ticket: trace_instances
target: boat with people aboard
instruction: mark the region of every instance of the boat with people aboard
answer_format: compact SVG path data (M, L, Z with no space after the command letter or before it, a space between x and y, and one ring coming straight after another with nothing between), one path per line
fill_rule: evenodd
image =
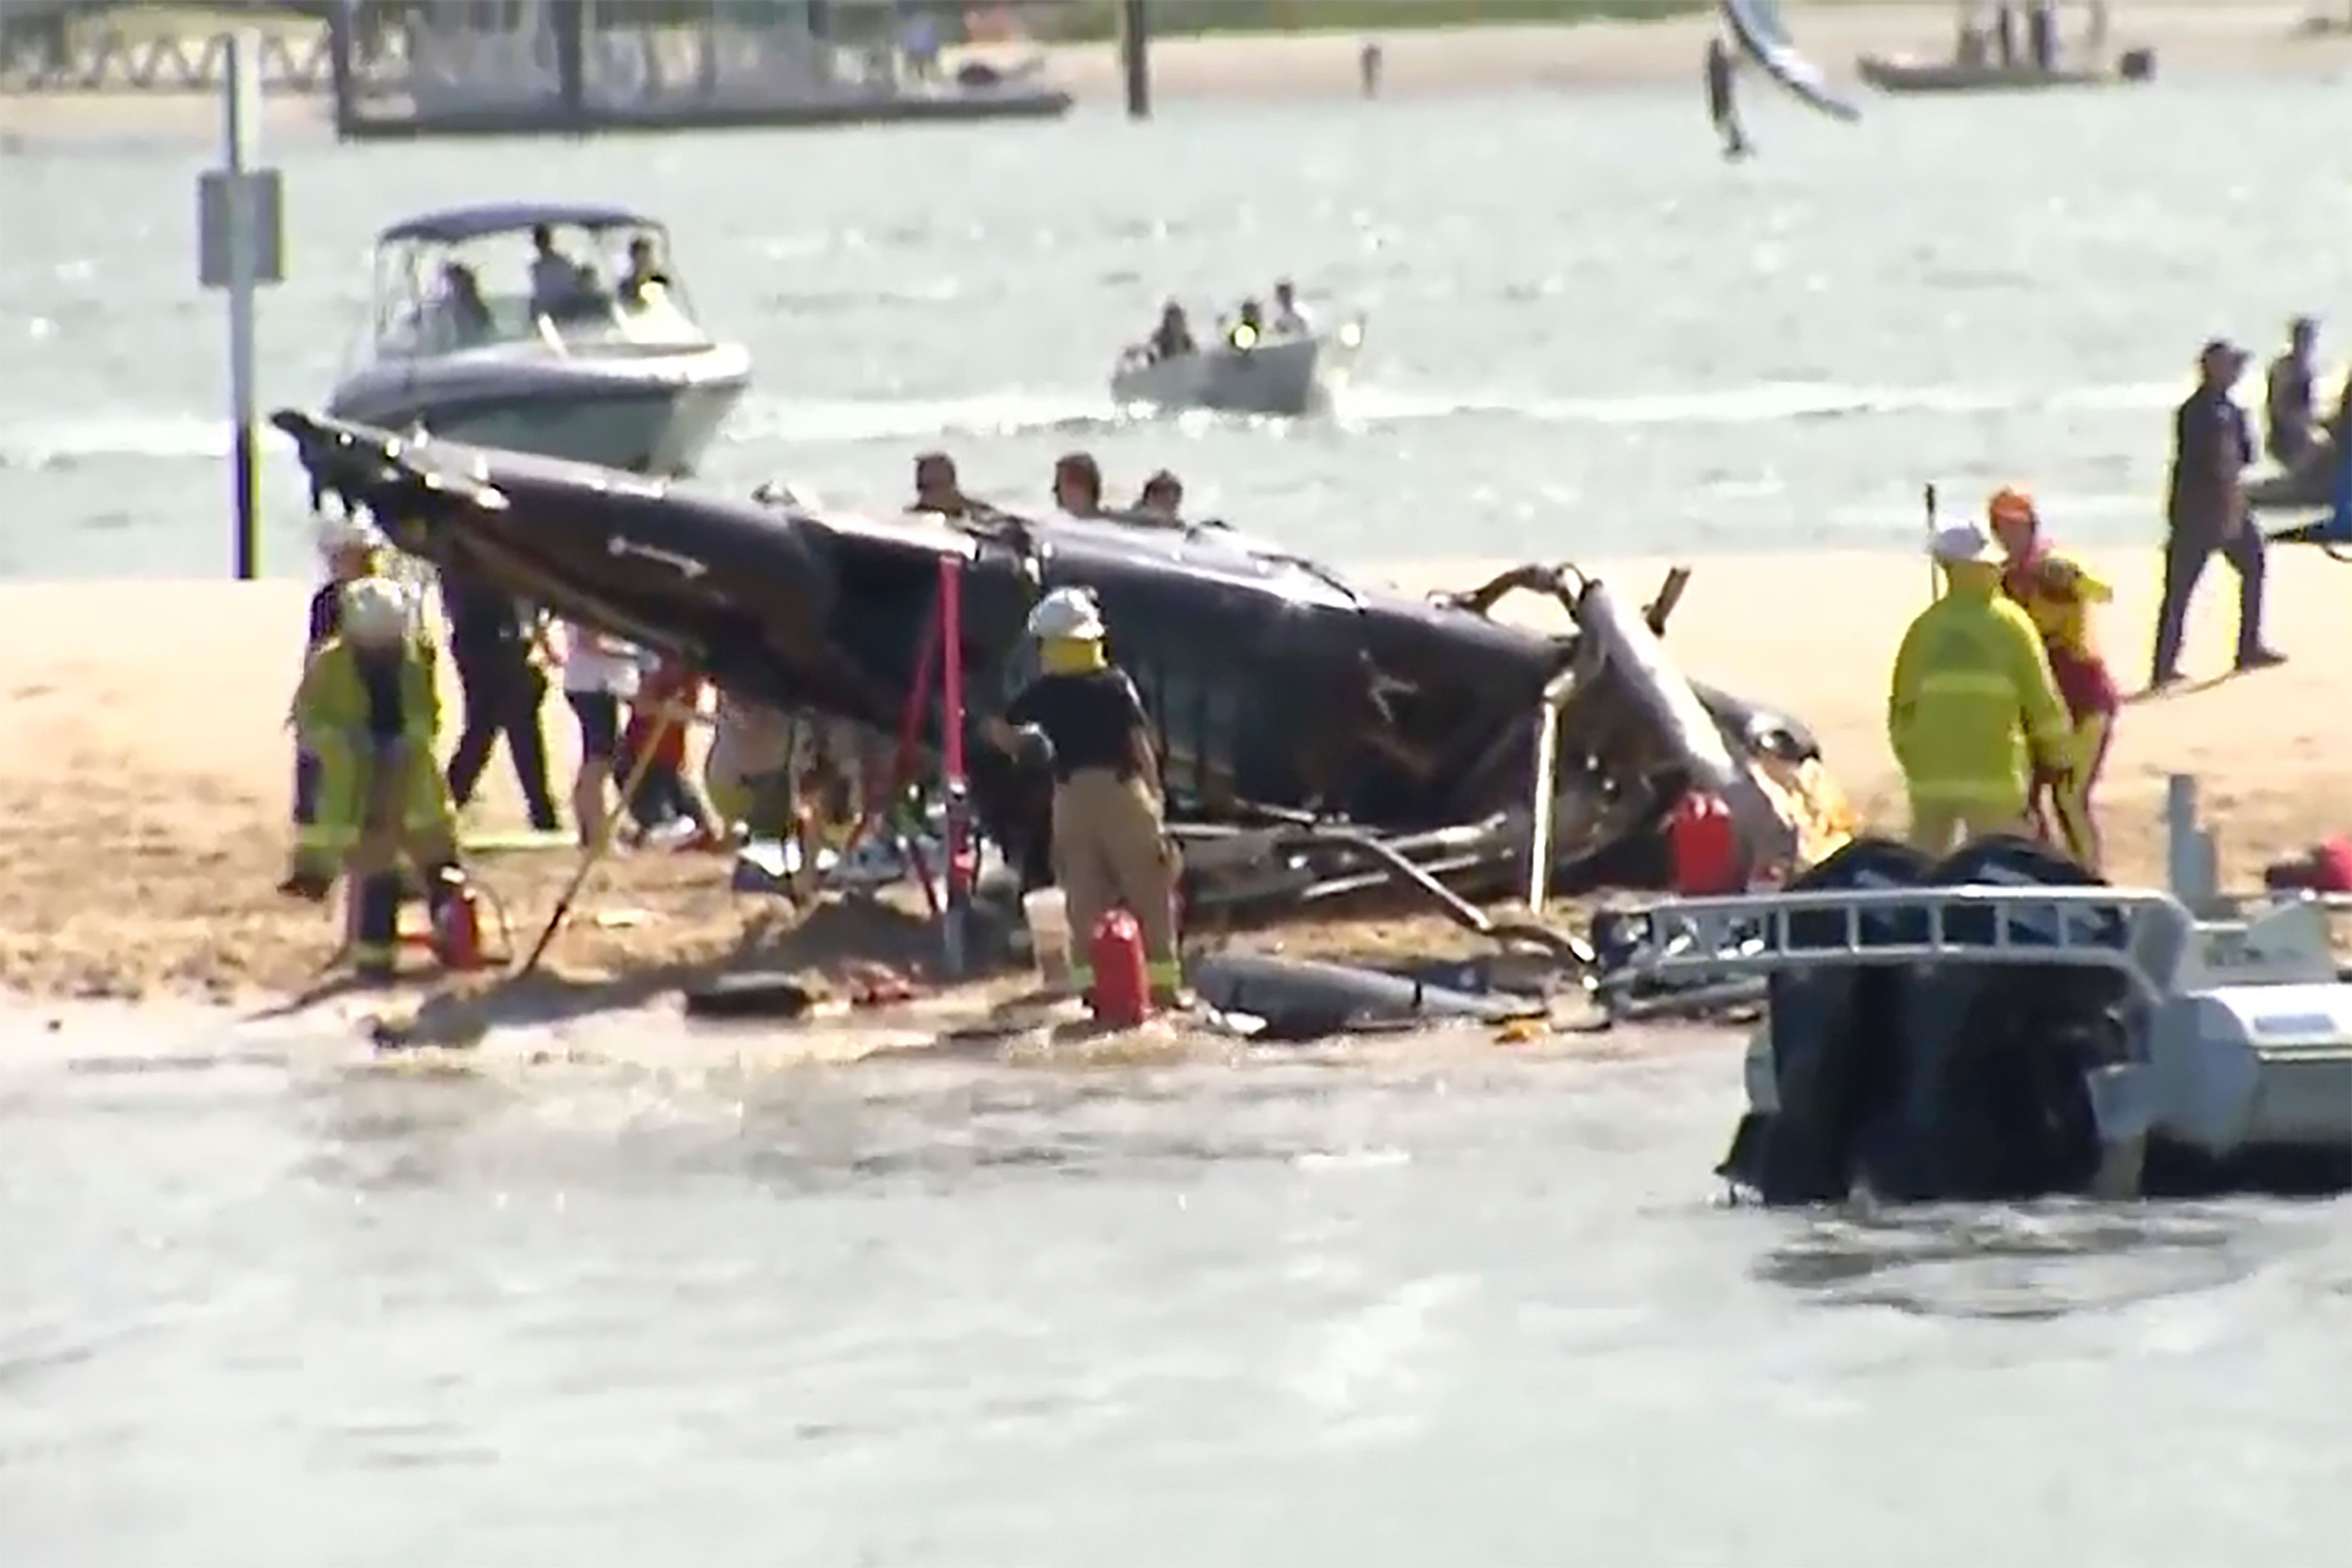
M618 205L515 202L460 207L413 216L384 228L375 241L371 309L363 341L327 405L336 416L396 431L421 427L453 440L666 476L690 473L750 385L751 364L747 348L715 340L698 322L676 267L669 231L659 220Z
M1327 333L1315 327L1286 281L1276 285L1270 314L1255 299L1244 299L1234 318L1221 321L1213 339L1196 342L1181 303L1171 300L1150 338L1124 351L1111 377L1111 394L1118 404L1296 418L1316 411L1345 382L1364 340L1362 317L1350 316Z
M2005 92L2143 84L2155 78L2155 51L2145 47L2126 48L2109 58L2105 5L2094 0L2082 37L2071 43L2063 37L2059 7L2050 0L2013 5L2004 2L1989 9L1976 3L1961 5L1951 56L1943 59L1864 54L1856 60L1856 73L1874 89L1892 94Z
M1934 61L1901 57L1862 56L1856 61L1856 74L1873 89L1894 94L1960 93L2138 85L2153 78L2153 59L2144 51L2133 51L2119 57L2116 67L2044 68L2027 63L1969 62L1962 60Z

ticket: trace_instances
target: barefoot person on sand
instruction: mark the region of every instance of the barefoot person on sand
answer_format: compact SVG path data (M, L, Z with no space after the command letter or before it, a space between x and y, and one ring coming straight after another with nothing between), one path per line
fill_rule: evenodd
M2000 593L2001 554L1986 532L1971 523L1939 529L1931 547L1948 590L1914 620L1900 643L1890 684L1886 724L1891 747L1902 770L1911 807L1911 842L1927 854L1941 857L1960 842L1998 835L2026 835L2032 781L2044 776L2069 791L2071 730L2039 633L2023 610Z
M2231 393L2248 360L2244 351L2225 339L2207 342L2200 355L2200 384L2176 412L2174 453L2169 477L2162 598L2158 608L2149 691L2159 691L2181 680L2178 665L2188 609L2198 581L2213 554L2221 554L2238 573L2240 588L2236 669L2241 674L2280 664L2284 657L2264 646L2261 636L2266 570L2265 540L2251 519L2241 479L2254 454L2246 415Z
M2033 808L2046 833L2053 826L2066 852L2087 871L2101 871L2101 847L2091 800L2112 739L2118 702L2116 686L2090 634L2090 608L2113 601L2113 588L2049 545L2030 495L2012 486L1995 493L1988 507L1990 527L2008 558L2002 589L2034 621L2072 726L2071 767L2063 777L2037 779Z
M580 759L571 795L581 845L587 847L601 841L607 809L607 794L615 782L614 766L618 747L622 705L635 695L639 676L638 654L627 643L584 626L565 622L559 629L562 645L562 681L566 701L576 719L580 736Z

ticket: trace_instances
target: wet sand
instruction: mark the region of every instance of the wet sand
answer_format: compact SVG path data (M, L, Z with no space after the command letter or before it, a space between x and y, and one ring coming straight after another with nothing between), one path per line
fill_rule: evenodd
M12 752L0 802L0 989L37 997L279 998L312 986L338 944L331 915L275 894L289 846L290 746L283 722L299 644L304 584L123 583L0 584L0 706ZM2294 660L2283 669L2204 684L2126 710L2101 802L2117 880L2160 881L2164 777L2174 771L2199 775L2230 882L2250 885L2263 865L2352 821L2352 761L2333 738L2352 695L2352 671L2335 656L2344 570L2311 551L2281 550L2273 558L2270 639ZM1875 824L1900 827L1900 791L1883 737L1884 674L1906 621L1925 600L1926 565L1900 556L1704 559L1668 641L1692 674L1794 712L1819 733L1834 772ZM611 1003L656 995L726 956L750 950L763 966L814 970L854 989L858 959L918 968L932 949L912 903L829 912L792 934L783 904L730 894L726 860L705 852L620 852L596 873L549 957L555 985L595 985ZM569 849L479 856L475 867L528 945L578 863ZM2105 632L2127 689L2144 677L2157 561L2154 550L2095 559L2120 591ZM1450 936L1432 921L1378 919L1265 935L1298 951L1426 951ZM2218 567L2195 607L2186 666L2195 682L2222 674L2231 647L2233 581ZM512 829L524 819L504 756L494 760L473 818L479 827ZM577 754L568 710L551 701L546 723L559 792ZM1384 573L1416 590L1475 581L1480 568L1468 564ZM1663 566L1628 562L1606 569L1631 593L1647 597ZM442 747L453 741L458 705L452 690Z
M1391 99L1468 95L1516 89L1596 89L1689 84L1695 93L1701 51L1717 24L1703 12L1652 21L1413 30L1378 36L1383 53L1382 97ZM2319 32L2305 24L2332 0L2181 0L2160 6L2116 6L2108 54L2139 46L2157 51L2159 76L2326 77L2352 69L2352 31ZM1152 51L1156 101L1327 99L1359 95L1359 54L1368 34L1344 32L1162 38ZM0 96L0 152L58 143L217 140L219 109L213 95L122 91ZM1829 4L1784 6L1790 32L1805 54L1838 81L1852 82L1855 57L1867 53L1946 58L1953 47L1949 8L1891 4ZM1122 78L1114 45L1050 47L1048 76L1087 107L1113 107L1121 100ZM331 135L327 102L320 98L272 97L265 106L264 137L305 140Z

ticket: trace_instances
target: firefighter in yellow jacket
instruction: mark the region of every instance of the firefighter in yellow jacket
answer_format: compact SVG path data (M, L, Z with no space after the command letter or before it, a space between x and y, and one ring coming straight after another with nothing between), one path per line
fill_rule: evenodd
M1948 591L1915 620L1900 644L1890 685L1887 723L1892 747L1906 779L1912 815L1911 841L1926 853L1941 856L1960 841L2005 833L2030 837L2029 803L2036 775L2063 780L2071 767L2071 727L2040 635L2028 613L2000 593L2003 554L1984 530L1971 523L1940 529L1932 545Z
M403 858L415 865L437 916L443 902L463 882L457 871L453 808L434 754L439 718L436 649L414 623L405 591L390 579L371 576L349 583L343 590L340 632L320 644L307 664L295 701L295 724L301 745L320 760L315 819L299 832L297 881L303 894L323 900L341 870L352 879L353 966L363 977L386 977L396 959Z
M1154 998L1166 1006L1181 1001L1181 981L1174 905L1180 861L1163 825L1161 784L1150 727L1133 682L1105 654L1106 628L1094 597L1082 589L1061 589L1045 595L1033 612L1027 629L1039 643L1041 672L988 727L992 739L1006 749L1020 751L1020 729L1041 730L1051 749L1054 783L1050 854L1055 881L1065 894L1075 944L1075 978L1082 990L1090 985L1087 946L1096 921L1116 905L1127 907L1141 930Z

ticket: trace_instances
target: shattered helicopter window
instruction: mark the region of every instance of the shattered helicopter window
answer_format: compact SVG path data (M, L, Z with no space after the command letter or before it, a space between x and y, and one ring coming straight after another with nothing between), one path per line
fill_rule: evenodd
M1171 673L1165 688L1162 729L1167 739L1171 765L1181 766L1187 781L1188 791L1195 800L1205 796L1209 784L1206 755L1207 738L1203 721L1209 686L1197 672L1188 671L1180 675Z
M1003 673L998 698L1000 707L1007 704L1043 674L1043 668L1038 645L1034 641L1024 637L1000 664Z
M1147 715L1159 744L1163 780L1168 788L1191 794L1194 768L1192 747L1181 723L1188 693L1185 679L1155 664L1135 672Z
M1172 674L1157 664L1129 663L1122 665L1135 684L1160 753L1163 784L1171 790L1192 795L1195 771L1194 750L1184 732L1182 719L1188 696L1188 684L1181 675Z
M1202 685L1202 739L1199 791L1205 801L1230 806L1236 798L1242 704L1240 682L1217 678Z

